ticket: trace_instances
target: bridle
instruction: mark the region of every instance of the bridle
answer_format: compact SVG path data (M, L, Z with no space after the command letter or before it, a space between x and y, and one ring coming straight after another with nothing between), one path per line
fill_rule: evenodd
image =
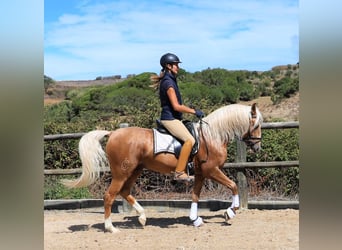
M262 141L262 137L256 137L252 136L252 132L257 129L259 128L260 124L256 125L258 126L250 126L247 132L242 136L242 140L248 147L252 147L256 144ZM256 116L256 115L251 115L250 120L257 117Z

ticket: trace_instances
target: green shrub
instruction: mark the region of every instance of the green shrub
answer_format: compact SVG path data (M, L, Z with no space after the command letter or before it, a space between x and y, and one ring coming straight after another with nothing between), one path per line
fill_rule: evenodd
M275 103L277 103L281 101L282 99L290 97L293 94L299 91L299 81L298 77L296 78L285 77L279 80L274 83L274 92L271 97L272 101Z
M79 188L71 189L67 188L59 182L62 179L68 178L66 177L47 176L49 177L45 177L44 184L44 199L80 199L91 198L91 195L88 189L89 188Z

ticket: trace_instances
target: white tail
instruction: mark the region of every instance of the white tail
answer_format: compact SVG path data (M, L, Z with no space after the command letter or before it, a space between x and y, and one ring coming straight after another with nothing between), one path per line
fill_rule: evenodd
M91 185L100 176L100 172L104 167L108 166L108 160L104 151L101 146L100 141L102 138L110 133L110 131L100 130L94 130L86 134L80 139L79 146L79 153L82 164L82 172L81 176L77 179L73 180L68 179L64 179L60 182L66 186L70 188L83 187Z

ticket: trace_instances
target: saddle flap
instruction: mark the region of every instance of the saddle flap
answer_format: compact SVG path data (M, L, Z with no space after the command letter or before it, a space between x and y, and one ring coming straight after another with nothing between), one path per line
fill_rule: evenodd
M154 131L154 145L155 153L162 152L176 153L174 154L179 155L181 144L182 146L183 142L181 142L176 138L170 134L166 128L161 124L160 120L156 120L157 128L158 129L153 129ZM196 130L193 122L187 120L183 120L185 121L182 121L185 126L195 139L195 143L192 149L191 153L191 157L198 153L199 145L199 138L198 131ZM158 131L161 134L157 134Z
M167 133L162 133L157 129L153 129L154 141L154 154L156 154L164 152L175 154L176 156L176 158L179 154L181 146L181 143L174 137Z

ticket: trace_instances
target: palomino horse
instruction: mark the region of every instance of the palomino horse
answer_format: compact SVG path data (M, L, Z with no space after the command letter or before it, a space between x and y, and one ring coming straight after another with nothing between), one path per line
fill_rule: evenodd
M102 168L107 166L109 160L112 178L111 183L104 195L104 218L105 230L113 233L120 231L113 226L111 219L111 207L118 193L139 213L139 222L144 226L146 222L146 217L143 208L129 192L144 168L165 174L169 174L174 171L177 161L176 156L170 153L154 154L153 148L154 140L152 129L132 127L118 129L114 131L96 130L89 132L82 137L79 143L79 152L82 163L82 174L77 180L62 180L67 187L83 187L92 184L99 176ZM239 207L238 189L236 183L227 177L221 170L227 158L227 145L235 137L244 141L255 152L261 149L261 130L262 116L255 103L251 106L232 104L220 108L211 113L200 121L194 124L200 138L200 145L197 153L194 157L194 166L195 177L192 195L192 202L189 216L194 226L201 226L203 222L202 218L198 216L197 207L201 191L205 178L211 179L229 188L232 192L232 204L225 212L225 220L231 219L235 216L235 212ZM102 148L100 141L104 136L109 136L106 146L106 153Z

